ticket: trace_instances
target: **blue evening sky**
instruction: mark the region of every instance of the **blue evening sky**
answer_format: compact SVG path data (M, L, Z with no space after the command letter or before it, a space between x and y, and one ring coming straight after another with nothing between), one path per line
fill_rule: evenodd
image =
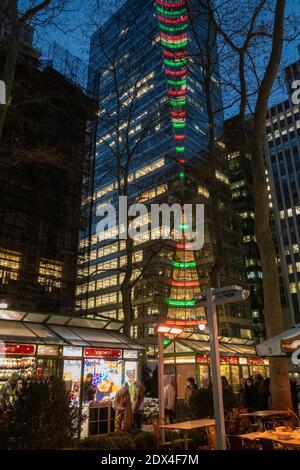
M49 46L54 42L69 50L73 54L85 62L88 62L89 46L90 36L105 19L105 13L100 11L91 11L92 2L80 0L70 0L68 11L61 15L57 21L57 25L45 27L37 31L35 39L36 45L42 52L45 59L48 57ZM299 58L299 52L297 48L297 41L294 44L285 44L282 61L282 68L287 65L295 61ZM292 17L300 14L299 4L299 0L287 0L287 14ZM286 99L286 95L282 90L275 94L271 99L271 104ZM295 31L290 32L292 35ZM300 43L299 37L298 43Z

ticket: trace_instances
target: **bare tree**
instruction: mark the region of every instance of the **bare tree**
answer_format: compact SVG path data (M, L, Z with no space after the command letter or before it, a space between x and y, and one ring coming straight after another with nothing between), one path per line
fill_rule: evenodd
M241 139L241 152L245 153L247 148L251 148L251 158L252 174L250 180L253 192L255 207L255 232L261 258L263 274L264 310L266 328L268 337L281 333L283 329L283 317L281 307L277 265L275 251L269 217L269 204L265 165L263 151L267 111L269 99L280 66L284 37L284 29L286 0L276 0L274 9L267 0L254 1L250 0L234 6L237 11L233 12L231 2L223 2L219 9L217 5L214 10L214 20L215 26L220 36L232 52L238 67L237 81L238 86L236 90L239 94L239 123ZM291 407L291 400L287 360L282 358L272 358L271 363L271 384L272 406L279 409ZM253 107L253 130L250 139L245 130L246 114Z

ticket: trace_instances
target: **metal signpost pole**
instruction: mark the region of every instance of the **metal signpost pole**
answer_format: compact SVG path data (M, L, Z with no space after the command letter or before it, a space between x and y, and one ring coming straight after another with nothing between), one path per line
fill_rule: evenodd
M164 333L158 333L158 386L159 408L159 425L165 425L165 419L164 398L164 352L163 348L164 340ZM161 431L162 442L166 441L165 440L165 429L162 428Z
M217 449L220 450L226 450L225 426L224 411L221 377L220 372L219 340L217 315L214 294L214 289L211 288L207 290L207 314L210 342L210 351L212 372L213 392L214 414L216 425Z

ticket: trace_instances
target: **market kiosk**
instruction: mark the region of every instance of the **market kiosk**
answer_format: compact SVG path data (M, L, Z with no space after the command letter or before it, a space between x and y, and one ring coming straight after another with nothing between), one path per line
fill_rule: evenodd
M97 319L82 318L0 310L0 389L14 372L18 373L20 381L31 378L46 379L52 376L63 378L72 403L81 408L86 417L82 431L82 437L109 432L113 431L114 413L112 406L112 400L115 394L120 388L123 382L127 382L131 385L140 377L139 362L140 351L145 348L121 333L122 322L102 317ZM95 391L94 399L87 401L83 394L83 384L88 374L92 374Z

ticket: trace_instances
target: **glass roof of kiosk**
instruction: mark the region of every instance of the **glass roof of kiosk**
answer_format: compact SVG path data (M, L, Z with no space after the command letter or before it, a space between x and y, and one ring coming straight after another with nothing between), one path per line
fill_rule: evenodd
M85 318L35 313L17 312L5 310L0 310L0 341L9 342L24 342L40 344L65 345L89 347L100 347L136 350L145 348L118 331L122 328L123 323L116 320L103 317L96 319Z
M223 338L220 338L219 346L220 354L227 356L239 356L243 357L256 356L256 351L254 346L250 346L246 344L235 344L234 341L237 338L231 338L232 342L227 338L225 343L223 342ZM178 337L175 341L175 347L176 353L190 352L194 354L204 354L209 355L210 351L210 345L208 340L204 341L199 341L181 338ZM174 354L174 340L164 348L164 354Z

